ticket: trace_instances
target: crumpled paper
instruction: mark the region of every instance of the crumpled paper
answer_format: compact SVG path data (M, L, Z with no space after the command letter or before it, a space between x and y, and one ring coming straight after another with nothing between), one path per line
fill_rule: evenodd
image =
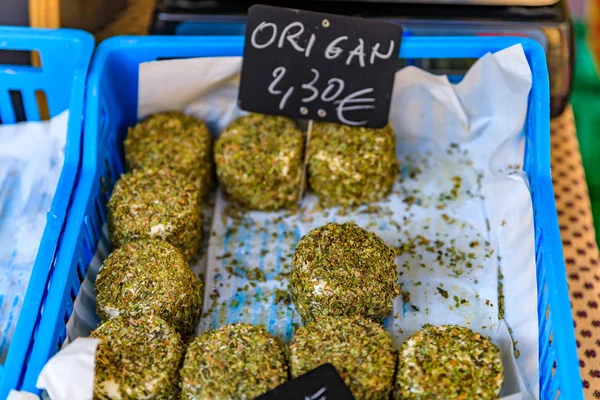
M37 395L27 392L18 391L14 390L11 390L6 400L37 400L41 399Z
M94 371L95 355L99 340L94 338L78 338L72 342L50 359L41 372L37 382L37 387L44 390L44 398L72 400L93 400ZM12 390L7 400L39 400L38 396L31 393Z
M78 338L63 349L48 361L39 376L36 386L45 390L51 399L93 400L93 394L95 355L99 340L94 338ZM65 386L64 382L70 382ZM74 372L76 376L74 380Z
M293 307L278 299L276 289L286 289L287 282L285 278L296 243L311 229L327 222L354 221L381 236L386 243L396 247L413 242L425 247L414 253L400 252L398 258L400 281L410 298L396 298L393 315L383 323L397 346L425 323L441 324L452 323L461 324L490 337L501 349L505 371L505 382L501 396L506 399L538 398L537 297L534 234L531 198L522 166L524 157L524 123L531 84L531 73L521 46L515 46L479 59L458 85L452 85L446 77L435 76L412 67L399 71L396 76L390 119L398 140L398 157L402 164L401 176L389 197L380 203L341 213L336 209L316 210L316 198L309 193L303 199L298 214L251 212L243 214L241 225L227 213L228 200L218 191L207 256L191 268L206 279L204 314L197 328L198 333L229 323L241 321L264 325L270 332L283 340L289 340L300 319ZM140 65L139 118L166 110L182 110L206 120L215 135L242 112L235 105L241 59L228 57L162 61ZM95 326L93 279L108 249L103 239L78 297L69 326L69 337L86 336ZM427 242L437 246L436 239L466 257L474 266L461 270L440 267L427 247ZM501 280L506 295L504 319L499 319L498 284ZM249 271L259 271L265 280L249 278Z

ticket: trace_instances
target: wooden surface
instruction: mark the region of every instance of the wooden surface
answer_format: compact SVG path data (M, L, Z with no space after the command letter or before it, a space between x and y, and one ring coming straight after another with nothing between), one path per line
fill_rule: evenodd
M147 34L150 26L155 0L128 0L128 5L125 10L118 14L116 19L109 25L105 28L94 32L97 42L116 35L143 35Z
M579 358L579 365L586 399L600 399L600 258L593 225L590 202L572 111L570 107L561 116L553 120L551 125L552 165L552 172L555 195L571 300Z
M126 0L29 0L30 26L44 28L55 28L64 27L75 28L93 31L103 28L111 22L119 12L125 8L126 4Z
M60 27L60 0L29 0L29 9L30 27L49 28L56 28Z

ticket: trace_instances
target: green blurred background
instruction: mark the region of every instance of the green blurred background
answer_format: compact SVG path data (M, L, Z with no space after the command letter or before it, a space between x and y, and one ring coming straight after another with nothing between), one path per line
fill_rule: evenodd
M576 42L576 54L574 82L571 100L575 116L577 132L589 189L596 234L596 240L600 244L600 118L600 80L587 44L586 33L586 28L584 24L575 22Z

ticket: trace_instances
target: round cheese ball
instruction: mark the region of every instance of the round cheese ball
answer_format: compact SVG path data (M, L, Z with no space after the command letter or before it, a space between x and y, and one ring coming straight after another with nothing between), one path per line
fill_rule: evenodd
M179 112L172 111L153 115L133 127L129 128L127 137L124 142L125 158L128 170L150 168L170 168L186 176L196 184L201 191L201 195L205 196L212 188L214 179L213 142L212 137L206 125L202 121Z
M169 169L143 169L130 172L121 176L115 187L108 203L108 221L110 234L113 245L118 248L129 242L145 238L160 238L175 246L189 260L195 256L200 246L202 238L202 215L200 205L200 193L194 183L185 176Z
M394 400L415 400L435 398L445 399L478 400L494 399L498 398L503 382L503 367L499 348L487 339L467 328L453 325L439 326L426 325L422 330L409 337L402 345L399 352L399 363L393 396Z
M104 321L123 312L134 312L156 314L166 321L184 337L192 333L200 318L203 300L203 285L194 274L183 256L176 248L163 240L155 239L144 239L128 243L108 256L98 274L95 285L97 313Z
M364 229L353 223L329 223L310 232L301 239L297 246L292 262L292 271L289 288L295 306L305 322L314 320L322 316L352 316L357 315L378 321L384 320L391 312L393 299L400 294L397 267L395 261L395 250L383 242L377 235Z
M91 337L100 339L95 358L94 399L132 400L137 399L158 399L167 400L177 398L179 393L179 368L184 351L184 344L179 334L162 319L154 315L122 315L109 320L92 332Z
M250 114L237 119L222 133L215 146L215 160L217 168L217 175L222 188L235 202L249 209L260 210L275 210L289 207L295 204L298 200L302 176L304 137L293 121L287 118L255 114Z
M288 378L288 369L283 351L276 339L269 334L264 328L244 323L238 323L224 326L212 331L207 332L197 337L188 349L181 372L182 382L182 399L192 400L225 399L253 399L272 389L286 382Z
M380 129L372 129L361 127L353 127L330 123L314 123L307 150L308 154L308 169L310 186L324 206L356 206L380 200L389 193L399 172L395 149L396 145L396 137L390 125Z
M390 336L379 324L361 317L323 317L298 329L289 347L289 358L292 377L298 377L321 365L329 363L334 366L352 393L356 400L381 400L388 399L392 388L394 372L396 363L396 355Z

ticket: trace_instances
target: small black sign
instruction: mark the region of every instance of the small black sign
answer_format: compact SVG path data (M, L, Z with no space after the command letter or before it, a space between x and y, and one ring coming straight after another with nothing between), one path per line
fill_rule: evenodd
M287 382L257 398L256 400L334 400L354 400L354 398L333 365L329 364L325 364L299 377Z
M353 126L364 126L379 128L387 125L394 77L397 68L402 29L399 25L375 20L259 5L249 8L240 88L238 101L241 108L248 111L321 121L338 122Z

